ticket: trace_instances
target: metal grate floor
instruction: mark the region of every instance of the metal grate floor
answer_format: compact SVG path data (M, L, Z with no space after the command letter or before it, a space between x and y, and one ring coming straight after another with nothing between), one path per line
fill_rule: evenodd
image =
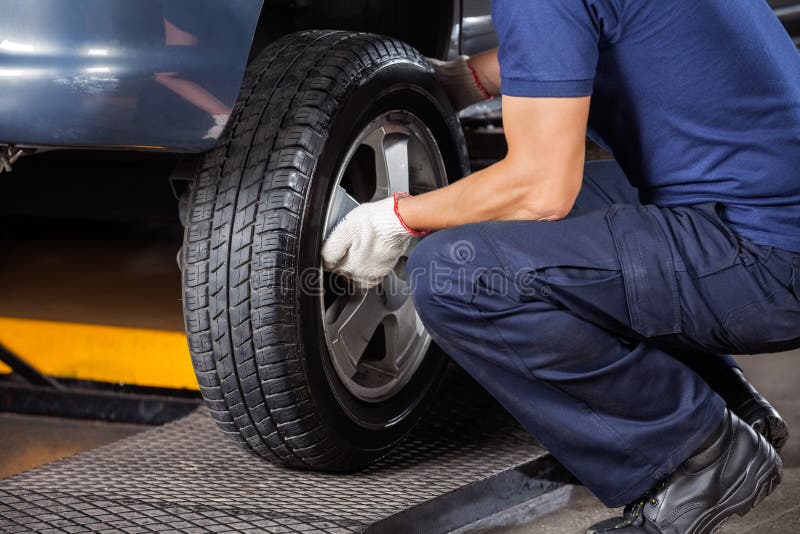
M415 531L440 532L454 528L551 489L556 483L541 474L553 471L538 464L550 457L490 398L462 372L450 372L434 409L407 440L390 456L361 473L350 475L323 474L276 467L239 449L224 438L203 408L177 421L88 452L0 481L0 532L188 532L346 533L366 531Z

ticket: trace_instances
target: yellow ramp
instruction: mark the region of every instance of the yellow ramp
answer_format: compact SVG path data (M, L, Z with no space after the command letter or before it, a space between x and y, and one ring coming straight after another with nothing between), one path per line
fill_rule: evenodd
M192 368L185 335L180 332L87 324L46 321L0 317L0 343L40 371L54 377L79 379L167 388L198 389ZM0 364L0 372L9 372L10 370Z

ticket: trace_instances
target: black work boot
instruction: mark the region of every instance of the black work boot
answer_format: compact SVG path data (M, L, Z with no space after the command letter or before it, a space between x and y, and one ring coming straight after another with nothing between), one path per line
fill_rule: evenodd
M748 393L740 395L739 402L734 406L728 405L733 412L766 438L778 452L786 444L789 435L788 426L778 412L746 379L740 369L731 369L740 381L740 388Z
M740 369L728 365L723 359L703 354L691 353L687 354L677 353L677 357L703 379L725 401L727 405L734 413L760 433L779 451L787 443L789 432L786 423L778 412L747 380Z
M782 474L782 463L774 448L762 437L727 409L724 420L714 435L710 438L670 476L636 502L626 507L623 517L606 520L589 528L587 534L610 532L614 534L648 533L653 534L709 534L733 514L744 515L768 495L780 482Z

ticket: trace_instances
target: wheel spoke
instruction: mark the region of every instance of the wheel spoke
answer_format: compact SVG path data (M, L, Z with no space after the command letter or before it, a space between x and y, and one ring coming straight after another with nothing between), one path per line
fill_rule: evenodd
M383 321L386 340L386 356L383 360L383 368L396 374L403 368L411 354L412 345L417 336L422 334L424 330L413 305L412 299L407 299L400 308L388 314Z
M324 235L327 237L339 221L345 217L344 216L360 204L341 186L337 186L333 194L331 201L331 208Z
M334 357L343 370L351 377L355 375L357 367L368 344L387 312L376 290L372 289L356 295L339 297L347 300L338 316L327 328L332 340L330 344ZM329 309L334 310L340 306L334 305Z
M389 193L402 192L409 192L409 166L408 147L409 139L407 135L397 135L395 136L388 136L384 144L385 148L385 156L386 166L388 170L389 184Z
M371 135L364 139L364 143L372 148L375 154L376 178L376 187L373 201L388 197L395 192L409 192L409 154L408 150L409 136L407 132L400 130L395 131L386 127L377 128Z

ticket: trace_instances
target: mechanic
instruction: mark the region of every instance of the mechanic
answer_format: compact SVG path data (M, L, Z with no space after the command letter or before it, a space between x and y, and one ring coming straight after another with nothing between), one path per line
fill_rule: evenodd
M800 54L764 0L494 0L492 13L500 44L499 51L436 66L439 76L462 105L496 92L503 94L503 123L509 151L504 159L447 187L411 197L403 195L356 207L333 231L322 248L325 266L368 288L378 284L400 259L413 236L435 231L416 246L406 266L419 315L435 341L496 398L608 507L626 506L623 516L594 525L588 532L710 532L734 513L745 514L779 483L783 467L775 448L749 426L754 425L779 447L787 436L781 417L748 385L727 354L775 352L800 347ZM587 126L589 135L614 153L616 162L584 163Z

